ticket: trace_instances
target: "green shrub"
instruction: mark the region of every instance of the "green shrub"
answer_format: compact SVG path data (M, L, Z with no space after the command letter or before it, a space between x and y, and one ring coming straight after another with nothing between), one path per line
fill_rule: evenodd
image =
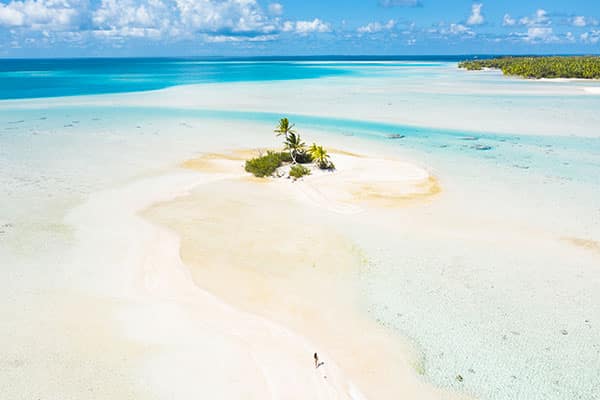
M313 157L307 152L301 152L296 155L296 159L297 163L302 164L308 164L313 162Z
M304 166L297 164L292 166L289 172L289 176L293 178L295 180L307 175L311 175L311 170Z
M278 153L282 162L285 163L290 163L293 161L290 153L285 151L283 152Z
M297 153L296 154L296 162L300 164L307 164L312 162L313 161L312 157L309 153L302 151ZM277 153L280 155L282 162L286 163L290 163L294 162L289 151L282 151L281 153Z
M281 153L275 153L270 150L267 154L260 157L254 158L246 161L245 166L245 170L250 173L257 177L264 177L271 176L282 164L282 157Z

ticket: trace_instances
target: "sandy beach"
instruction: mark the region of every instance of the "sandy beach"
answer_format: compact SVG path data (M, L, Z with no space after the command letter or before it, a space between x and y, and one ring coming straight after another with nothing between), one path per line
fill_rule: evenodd
M381 78L379 65L372 77L349 76L280 83L268 81L180 86L152 92L7 101L0 106L1 127L0 264L8 266L0 283L5 300L0 306L2 346L0 365L0 397L11 399L185 399L189 398L330 399L541 399L588 398L597 391L599 365L598 324L599 247L597 113L592 113L594 82L506 82L496 75L463 75L444 66L409 68L420 76ZM299 181L283 178L256 179L244 171L244 161L269 149L281 149L273 127L287 111L308 144L314 141L328 148L337 171L317 171ZM324 363L315 369L313 353Z
M397 206L418 196L435 195L429 192L429 176L426 171L406 163L363 156L333 153L338 165L338 172L326 172L294 182L286 178L261 180L249 177L242 169L243 159L230 154L219 157L213 154L186 162L184 166L204 173L227 174L228 178L198 186L188 194L149 208L141 215L167 228L180 238L180 255L198 289L205 290L238 309L288 327L311 345L292 344L273 353L282 364L278 366L278 383L288 382L293 375L294 386L279 390L286 399L296 392L300 398L331 384L336 398L395 398L402 396L427 399L460 397L431 387L418 379L420 361L410 347L362 313L358 304L356 285L365 261L360 249L332 224L331 218L350 213L369 218L368 208ZM240 323L235 323L235 330L243 336L254 358L278 343L278 336L271 336L260 350L254 340L265 341L259 336L255 339L249 337ZM316 369L310 363L313 350L320 355L323 365ZM315 375L321 379L309 384L301 379L305 375ZM365 182L382 186L362 187ZM236 363L235 355L225 363Z

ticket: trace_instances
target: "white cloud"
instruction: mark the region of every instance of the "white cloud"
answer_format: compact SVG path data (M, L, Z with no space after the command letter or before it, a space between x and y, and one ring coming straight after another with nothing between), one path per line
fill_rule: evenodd
M379 4L380 6L388 8L397 6L402 7L421 7L422 5L421 1L419 0L379 0Z
M467 25L480 25L484 23L485 19L483 15L482 14L482 10L483 4L481 3L474 3L472 6L471 14L468 19L467 21Z
M206 42L213 43L236 42L262 42L274 40L278 37L275 35L263 35L251 37L230 36L224 35L215 35L217 36L206 35L204 39Z
M383 24L376 22L372 22L366 25L357 28L357 32L361 34L368 33L377 33L385 30L389 30L393 29L396 25L396 21L392 19L387 22L388 23Z
M572 18L572 25L578 27L584 27L587 25L586 18L583 16L577 16Z
M309 21L286 21L281 29L285 32L293 32L302 35L306 35L310 33L325 33L331 31L331 26L317 18L313 19L315 20Z
M450 25L449 33L455 35L463 34L472 35L473 33L469 28L461 24L454 24L454 23Z
M93 31L96 36L105 37L117 36L126 37L145 37L158 38L167 33L170 27L171 15L171 11L167 5L160 0L151 0L143 2L132 0L102 0L99 8L92 13Z
M527 27L527 32L512 33L511 36L527 42L535 44L540 43L545 43L565 41L571 41L574 39L574 35L567 33L563 35L557 35L552 28L552 21L544 9L539 9L531 16L522 17L518 20L518 24ZM508 14L505 14L503 26L511 26L516 25L516 20Z
M542 9L538 9L533 17L524 17L519 20L519 24L527 26L532 26L547 25L551 23L546 11Z
M558 38L554 35L552 27L529 27L526 35L525 40L531 42L549 42L558 40Z
M582 42L592 44L596 44L600 42L600 30L593 30L589 32L586 32L580 35L580 38Z
M271 15L280 16L283 14L283 5L279 3L270 3L268 7L268 10Z
M179 22L185 32L232 36L258 36L272 33L278 29L263 13L256 0L175 0L175 6L179 14Z
M576 16L572 18L569 21L572 25L576 27L597 26L599 23L597 19L590 17L580 16Z
M453 23L447 26L443 23L439 23L437 27L433 27L424 31L425 32L432 35L438 35L442 38L448 38L449 36L470 37L476 36L475 34L469 27L459 23Z
M7 3L0 3L0 29L6 29L11 38L26 43L55 40L84 42L92 37L109 40L116 45L125 37L174 40L183 39L197 39L209 42L222 42L261 41L272 40L284 31L302 35L332 31L331 25L319 19L282 22L279 17L283 12L283 6L278 2L271 2L265 11L257 0L53 0L12 0Z
M503 26L513 26L516 24L516 20L509 15L510 14L505 14L503 18Z
M572 32L567 32L565 36L565 39L570 42L575 42L575 37Z
M23 14L19 11L13 7L9 5L0 4L0 25L7 26L20 26L24 24L25 18Z
M74 29L81 24L81 17L87 10L89 6L89 0L31 0L17 1L13 0L6 4L0 3L0 25L8 27L17 27L28 28L36 30L54 30L58 31L65 30Z

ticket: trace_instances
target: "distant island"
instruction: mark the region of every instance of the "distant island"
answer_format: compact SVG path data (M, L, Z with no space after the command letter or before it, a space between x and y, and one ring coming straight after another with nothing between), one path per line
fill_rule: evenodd
M467 70L500 69L504 75L514 76L518 76L531 79L554 78L600 79L600 56L539 56L535 57L504 57L488 59L461 61L458 68L463 68Z

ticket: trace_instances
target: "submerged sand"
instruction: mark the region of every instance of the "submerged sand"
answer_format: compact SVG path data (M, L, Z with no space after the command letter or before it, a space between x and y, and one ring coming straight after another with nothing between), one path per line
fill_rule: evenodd
M369 210L385 207L400 207L410 202L439 193L439 183L423 169L400 161L339 152L334 154L338 171L317 173L297 182L286 179L250 179L243 171L243 158L248 151L207 155L183 163L183 167L210 174L226 174L227 178L200 185L187 195L151 206L142 215L180 237L180 257L190 271L195 284L235 308L283 326L304 338L315 347L293 350L296 355L284 351L277 353L280 360L299 356L305 361L279 373L282 380L312 372L312 353L317 352L324 364L317 370L323 379L331 379L331 368L337 365L342 373L356 389L345 388L345 394L353 398L392 399L404 397L426 399L459 397L429 386L419 376L422 370L418 356L407 343L381 326L362 309L358 285L368 259L359 247L336 228L336 219L352 213L359 223L368 223L373 216ZM258 336L246 338L250 352L255 340L266 340ZM288 399L297 388L290 387L282 397ZM228 362L236 363L236 356L232 355ZM270 338L275 345L279 338Z

